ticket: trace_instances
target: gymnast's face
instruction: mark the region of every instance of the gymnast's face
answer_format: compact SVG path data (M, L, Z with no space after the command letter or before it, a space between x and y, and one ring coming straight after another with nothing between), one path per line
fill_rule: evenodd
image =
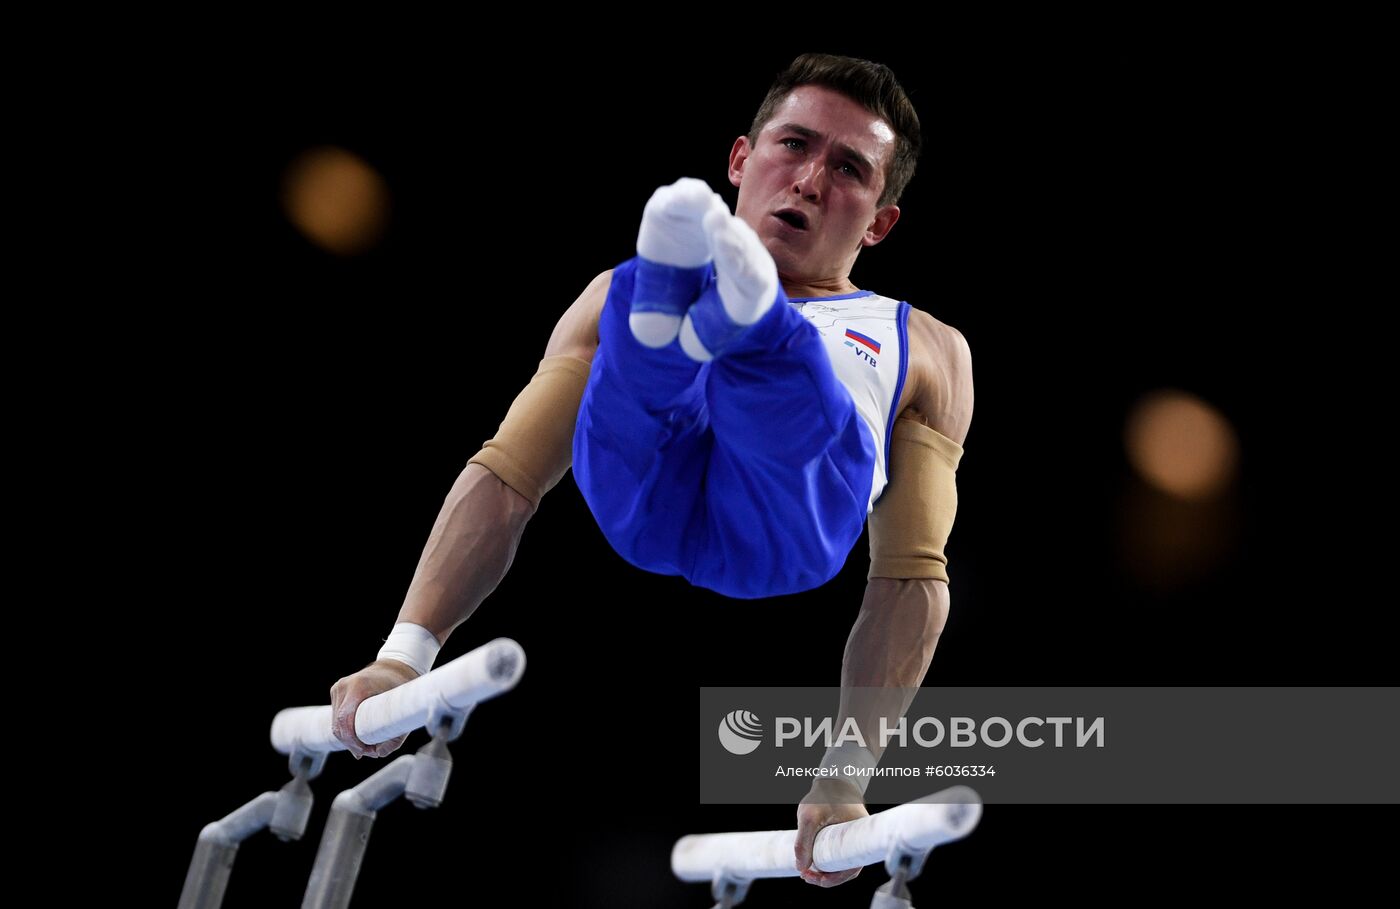
M753 227L773 257L785 283L839 285L846 277L861 248L881 242L900 215L897 205L876 206L885 184L885 168L894 153L895 135L888 122L842 94L821 86L803 85L789 93L751 146L746 135L738 138L731 152L729 178L740 189L735 214Z

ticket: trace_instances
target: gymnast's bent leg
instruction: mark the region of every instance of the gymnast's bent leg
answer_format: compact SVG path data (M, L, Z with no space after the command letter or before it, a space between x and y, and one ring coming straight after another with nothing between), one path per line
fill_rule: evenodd
M609 544L630 563L657 573L689 576L698 551L696 535L703 526L703 482L713 436L708 427L703 376L708 368L686 356L675 342L681 319L714 272L701 222L707 211L727 208L703 181L684 179L657 190L647 205L638 239L638 255L616 267L600 319L598 346L579 411L574 438L573 476Z
M759 597L798 592L822 585L839 571L865 524L875 461L875 445L848 392L836 376L818 331L786 300L770 256L753 230L739 219L710 216L705 222L719 278L688 313L703 348L720 348L707 378L706 403L714 438L705 479L707 530L705 557L697 561L691 582L736 597ZM724 330L718 302L771 295L773 305L751 326L736 332ZM682 344L690 334L682 327Z
M599 327L599 346L579 413L574 442L574 476L603 533L619 554L642 569L677 575L728 596L751 598L797 592L822 584L838 571L864 524L875 451L846 391L835 377L817 332L785 301L772 260L748 225L694 193L644 216L638 256L616 268ZM693 250L695 236L715 253L718 276L691 256L685 267L663 268L646 258L648 223L666 223L664 215L680 215ZM663 249L658 255L684 260Z

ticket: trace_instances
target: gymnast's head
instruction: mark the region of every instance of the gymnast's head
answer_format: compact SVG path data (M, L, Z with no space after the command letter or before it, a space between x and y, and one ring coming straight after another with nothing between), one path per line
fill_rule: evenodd
M730 152L729 179L740 191L735 213L755 229L785 275L813 278L847 274L860 250L882 241L899 217L898 201L913 175L921 145L920 124L912 103L888 66L861 59L821 54L803 54L777 75L746 134L737 138Z

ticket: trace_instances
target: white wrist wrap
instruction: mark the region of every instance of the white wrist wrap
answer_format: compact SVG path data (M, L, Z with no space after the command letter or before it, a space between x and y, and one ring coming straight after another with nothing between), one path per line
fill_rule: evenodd
M864 796L877 763L872 751L855 743L846 743L828 749L823 756L820 766L834 769L833 775L827 778L847 780L856 786Z
M434 635L424 627L414 623L398 622L378 654L377 659L394 659L411 666L420 676L429 672L441 646Z

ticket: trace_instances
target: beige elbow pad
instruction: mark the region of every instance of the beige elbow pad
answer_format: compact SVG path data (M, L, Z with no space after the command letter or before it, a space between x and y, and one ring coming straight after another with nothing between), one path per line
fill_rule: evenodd
M893 425L890 458L891 475L869 519L870 568L868 578L882 577L899 579L934 578L947 582L945 547L953 525L957 504L955 473L963 451L960 445L935 430L913 420L900 419Z
M591 367L590 362L574 356L558 355L543 358L535 375L513 402L497 433L468 463L481 464L537 508L544 494L556 485L571 465L573 437L579 409Z

